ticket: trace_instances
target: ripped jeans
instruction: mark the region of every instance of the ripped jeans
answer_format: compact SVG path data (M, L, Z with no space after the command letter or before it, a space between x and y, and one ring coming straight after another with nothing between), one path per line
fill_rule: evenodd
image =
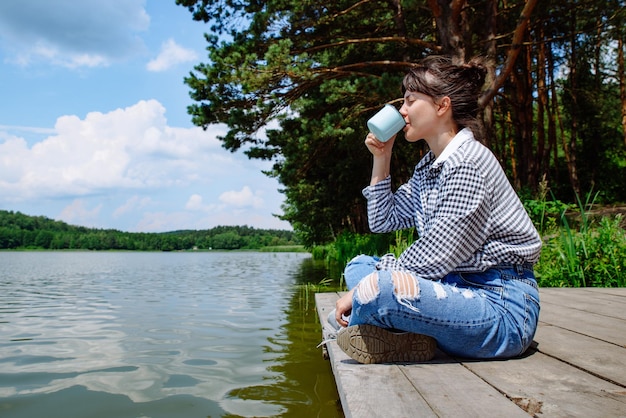
M376 269L377 258L361 254L349 262L344 273L346 283L349 289L355 288L349 325L369 324L384 328L430 335L437 340L439 348L451 355L478 359L514 357L523 354L531 344L537 327L539 312L539 296L532 266L511 265L494 267L480 273L450 273L439 281L423 279L411 273Z

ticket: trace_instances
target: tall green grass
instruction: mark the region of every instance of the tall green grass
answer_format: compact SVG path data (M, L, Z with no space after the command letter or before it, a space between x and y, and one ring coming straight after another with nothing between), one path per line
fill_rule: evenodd
M539 262L536 266L537 279L540 286L551 287L626 287L626 232L621 226L623 218L620 214L614 217L603 216L597 221L582 221L579 227L572 227L565 216L562 217L562 224L558 234L544 238L544 245Z
M344 232L337 236L336 240L332 243L327 245L314 247L311 251L314 259L325 260L330 264L334 263L343 266L351 259L357 255L361 254L378 255L384 254L390 252L390 248L394 241L396 234L357 234L349 232Z
M591 217L589 212L599 194L588 193L584 203L577 197L577 206L566 204L555 199L547 200L548 188L543 181L539 188L538 199L526 199L524 204L544 243L539 262L535 265L535 271L539 285L545 287L626 287L626 232L623 227L624 221L622 215L612 216ZM394 234L374 235L343 234L333 243L323 247L313 249L314 258L324 259L339 272L352 257L360 254L381 255L387 253L392 253L398 256L415 240L415 230L398 231Z
M623 219L621 215L613 216L590 216L591 211L600 193L588 192L584 202L576 195L577 205L568 205L558 201L552 195L552 200L547 200L547 186L543 181L539 186L538 200L525 200L525 206L534 223L541 235L544 243L540 259L535 268L539 285L546 287L626 287L626 232L623 227Z

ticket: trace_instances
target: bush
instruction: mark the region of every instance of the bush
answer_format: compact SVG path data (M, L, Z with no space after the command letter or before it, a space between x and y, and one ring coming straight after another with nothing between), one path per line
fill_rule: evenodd
M621 214L613 218L607 217L602 217L597 226L590 226L586 224L581 230L572 230L565 220L559 234L545 240L541 258L536 268L538 282L540 286L553 287L579 287L584 286L611 287L626 287L626 231L620 227L622 219Z

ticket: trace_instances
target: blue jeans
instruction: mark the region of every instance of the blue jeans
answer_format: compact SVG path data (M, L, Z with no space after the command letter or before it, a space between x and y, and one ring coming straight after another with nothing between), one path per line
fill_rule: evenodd
M349 262L344 273L346 283L349 289L356 288L353 299L353 306L349 325L369 324L385 328L429 335L436 339L439 347L448 354L469 358L506 358L522 355L531 344L537 327L539 312L539 294L531 265L506 265L494 267L479 273L450 273L439 281L423 279L411 273L376 269L377 258L361 254Z

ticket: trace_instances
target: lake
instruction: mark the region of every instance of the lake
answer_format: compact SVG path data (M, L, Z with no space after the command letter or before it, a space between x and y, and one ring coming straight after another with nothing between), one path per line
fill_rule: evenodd
M66 418L283 416L288 417L341 417L342 413L329 363L315 346L321 341L320 325L315 312L313 296L302 283L317 283L327 276L325 268L304 253L221 252L143 253L139 252L0 252L0 416L6 418L59 417Z

